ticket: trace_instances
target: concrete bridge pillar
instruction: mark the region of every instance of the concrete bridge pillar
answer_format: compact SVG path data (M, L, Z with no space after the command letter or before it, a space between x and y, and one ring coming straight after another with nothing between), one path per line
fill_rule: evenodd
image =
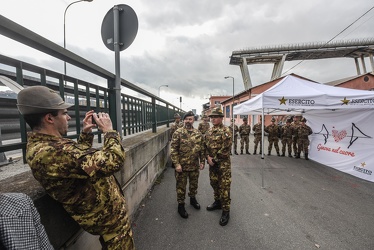
M241 71L244 85L245 90L247 90L252 87L251 79L250 77L247 63L246 58L242 58L242 64L240 66Z

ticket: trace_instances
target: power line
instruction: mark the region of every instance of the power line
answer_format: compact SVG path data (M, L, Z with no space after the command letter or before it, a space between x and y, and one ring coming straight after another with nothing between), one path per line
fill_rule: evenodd
M354 24L368 13L373 9L374 9L374 6L372 7L358 18L353 22L336 35L324 44L317 49L320 49L324 47L328 44L345 31L349 28ZM295 65L283 73L282 75L284 75L288 72L296 67L309 58L312 54L309 54L306 58Z

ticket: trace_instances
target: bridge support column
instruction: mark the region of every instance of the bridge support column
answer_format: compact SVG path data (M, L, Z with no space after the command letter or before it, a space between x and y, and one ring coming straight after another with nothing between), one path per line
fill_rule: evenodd
M358 58L354 58L354 60L355 62L357 75L361 75L360 68L358 60Z
M371 72L374 73L374 63L373 54L371 53L370 52L369 56L371 67Z
M361 61L363 70L363 74L367 73L365 62L364 57L364 55L361 55Z
M280 60L275 63L274 64L273 70L272 74L271 79L272 80L276 79L280 77L282 72L285 60L287 55L285 53L280 59Z
M247 63L246 58L242 58L242 64L240 66L241 71L244 85L245 89L246 90L247 90L252 87L251 79L250 77Z

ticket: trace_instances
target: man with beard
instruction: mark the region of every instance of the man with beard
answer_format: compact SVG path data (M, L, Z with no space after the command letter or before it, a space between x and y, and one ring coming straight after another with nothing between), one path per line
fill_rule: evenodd
M28 141L26 151L26 159L34 176L45 190L47 194L60 203L69 214L83 229L92 234L100 236L100 241L104 249L135 249L132 232L125 201L122 190L113 174L119 171L124 164L125 156L119 133L113 129L111 119L107 113L101 113L95 114L93 110L87 112L83 121L83 128L77 142L63 137L68 132L68 122L71 118L66 110L73 105L65 103L58 93L44 86L32 86L19 91L17 98L17 107L27 123L33 131L28 133ZM92 130L95 126L104 133L104 144L101 150L92 148L93 138ZM91 123L93 118L97 124Z
M222 209L222 214L219 223L222 226L227 225L230 217L230 208L231 200L230 196L231 176L231 164L230 155L232 144L232 131L222 123L224 114L219 106L218 108L214 108L209 116L213 125L214 126L207 131L205 138L205 154L209 167L209 171L210 183L214 192L214 203L208 206L206 210L210 211Z
M200 204L197 202L196 197L198 186L199 171L204 169L204 162L203 139L202 135L198 130L193 127L194 119L194 113L190 111L183 116L184 127L178 129L174 132L171 143L171 158L175 168L176 187L178 207L178 212L182 218L188 218L188 214L185 209L185 198L186 194L187 180L189 181L189 191L188 195L190 198L190 204L196 209L200 209Z

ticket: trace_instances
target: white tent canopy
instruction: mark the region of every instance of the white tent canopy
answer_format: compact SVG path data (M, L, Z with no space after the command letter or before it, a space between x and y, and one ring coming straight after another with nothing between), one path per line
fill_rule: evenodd
M374 158L372 154L374 150L374 130L371 128L374 123L374 92L337 87L328 86L305 80L289 75L263 93L241 104L234 107L234 114L239 115L257 114L270 115L300 113L308 120L307 123L313 130L313 134L309 137L310 141L309 155L312 160L366 180L374 182ZM264 133L261 139L264 140Z
M353 109L374 108L374 93L370 91L350 89L319 84L314 82L288 75L278 83L264 92L249 100L234 107L234 115L261 114L263 108L265 114L288 114L305 112L308 110L315 110L328 109L332 110L339 109Z

